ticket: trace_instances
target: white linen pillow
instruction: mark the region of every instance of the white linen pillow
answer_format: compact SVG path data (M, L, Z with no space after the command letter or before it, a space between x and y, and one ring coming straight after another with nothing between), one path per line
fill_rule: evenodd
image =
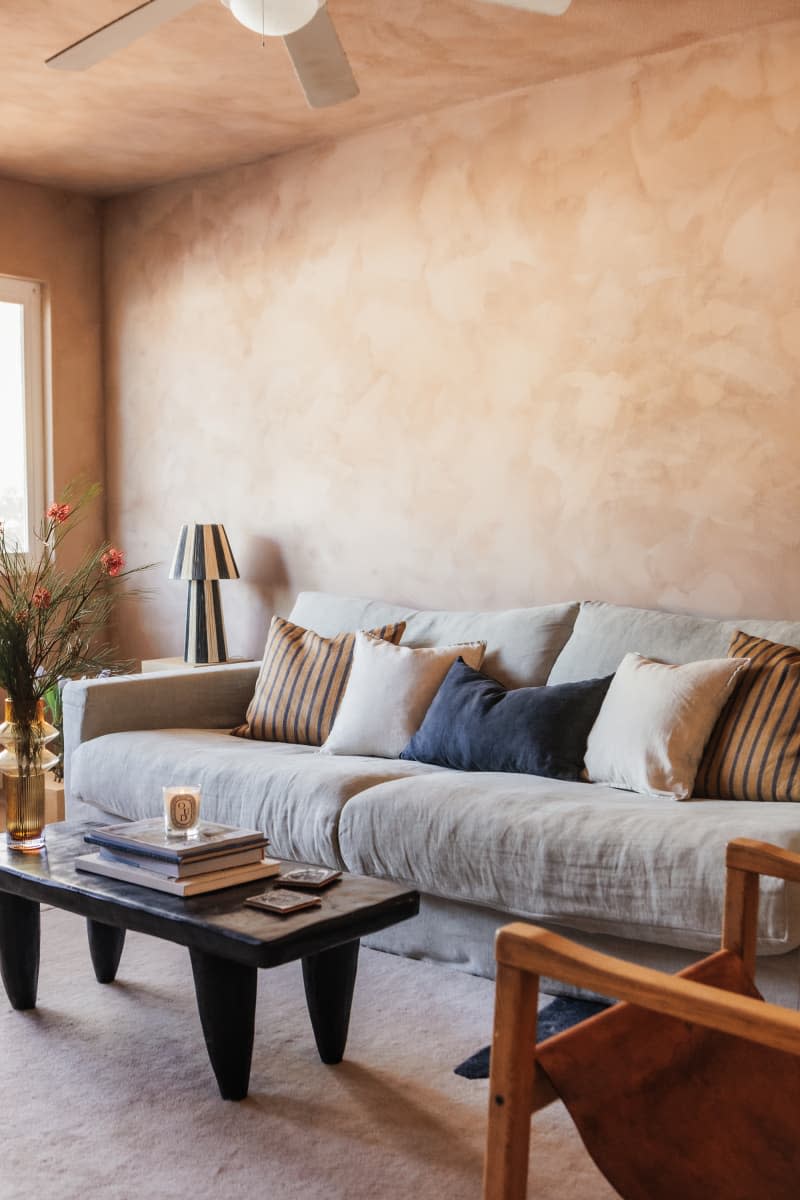
M654 796L685 799L691 796L703 750L737 677L750 660L732 659L712 659L676 666L659 663L630 652L623 659L610 686L588 739L585 763L589 781Z
M485 641L444 647L418 648L390 644L362 632L356 633L351 673L331 731L321 748L322 753L397 758L421 724L430 705L452 664L461 656L470 667L480 668L486 648Z

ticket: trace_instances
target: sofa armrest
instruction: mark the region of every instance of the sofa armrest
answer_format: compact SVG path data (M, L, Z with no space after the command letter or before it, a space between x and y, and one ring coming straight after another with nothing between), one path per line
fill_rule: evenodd
M108 733L165 728L228 728L243 722L249 702L253 695L260 664L254 662L232 666L199 668L195 670L89 680L71 681L64 687L63 702L64 758L66 789L69 794L70 757L80 744Z

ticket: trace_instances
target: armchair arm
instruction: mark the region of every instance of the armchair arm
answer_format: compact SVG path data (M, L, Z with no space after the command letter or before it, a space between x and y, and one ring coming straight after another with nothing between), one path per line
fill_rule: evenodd
M791 882L800 882L800 855L771 844L743 838L729 841L726 851L726 883L722 946L738 954L751 975L755 974L760 875L772 876Z
M726 854L726 867L758 875L766 875L800 883L800 855L768 843L742 838L737 838L728 843Z
M547 976L684 1020L748 1039L770 1047L800 1055L800 1014L763 1001L625 962L576 945L564 938L534 926L515 922L497 932L496 955L498 963L532 975Z
M68 792L71 756L80 744L108 733L165 728L227 728L242 722L254 690L260 664L256 662L218 668L208 667L187 672L162 673L68 682L63 694L64 762Z

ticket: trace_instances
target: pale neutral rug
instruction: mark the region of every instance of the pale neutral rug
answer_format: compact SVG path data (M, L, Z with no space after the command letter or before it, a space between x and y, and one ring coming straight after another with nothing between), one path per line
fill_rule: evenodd
M76 1200L95 1195L106 1200L223 1200L246 1197L286 1200L349 1200L353 1198L457 1200L479 1198L488 1083L455 1077L453 1067L490 1037L493 987L489 981L363 949L346 1061L336 1068L319 1063L306 1013L299 964L261 973L250 1099L238 1105L220 1100L199 1029L187 952L164 942L129 933L116 985L100 986L93 979L82 919L55 910L44 911L39 1009L27 1014L12 1012L3 992L0 1001L0 1093L1 1097L0 1200ZM538 1200L608 1200L615 1195L602 1180L574 1134L563 1109L558 1105L536 1118L533 1151L539 1167L529 1193Z

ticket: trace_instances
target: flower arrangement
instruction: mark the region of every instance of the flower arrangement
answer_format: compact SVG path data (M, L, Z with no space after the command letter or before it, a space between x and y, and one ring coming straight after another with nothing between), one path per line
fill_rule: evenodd
M13 703L16 758L20 773L36 770L42 747L36 724L41 724L42 700L56 689L62 679L126 667L115 660L115 652L105 639L119 584L138 570L126 570L124 553L107 542L85 554L73 571L65 572L59 565L59 549L85 508L97 498L100 486L73 484L47 509L36 535L38 548L28 555L20 554L0 523L0 685Z

